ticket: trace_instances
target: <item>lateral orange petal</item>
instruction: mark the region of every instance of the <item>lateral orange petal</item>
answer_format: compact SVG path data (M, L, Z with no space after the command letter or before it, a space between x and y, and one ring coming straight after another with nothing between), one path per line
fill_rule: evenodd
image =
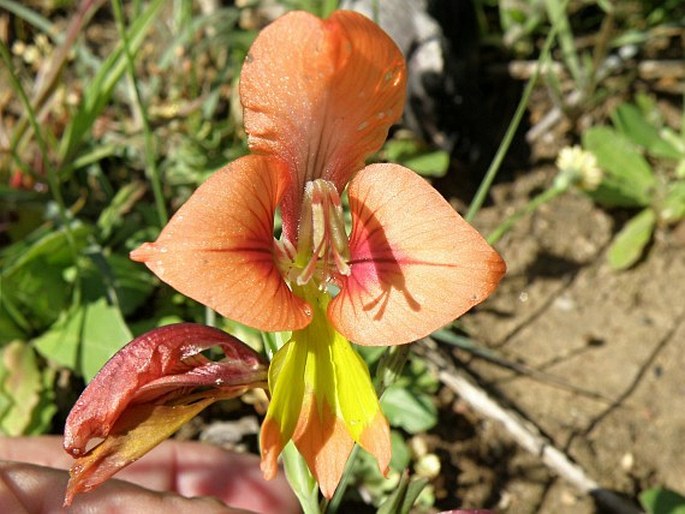
M423 179L410 170L394 164L374 164L361 171L350 184L349 195L353 226L350 238L351 276L343 277L341 293L329 303L328 315L339 332L360 345L391 345L407 343L425 336L458 317L483 300L492 292L505 272L506 266L499 254Z
M274 259L273 223L275 210L289 177L277 160L256 156L246 156L235 161L214 173L175 214L154 243L146 243L131 253L131 259L144 263L162 280L180 292L210 307L228 318L265 331L294 330L305 326L310 322L311 310L308 304L292 294L276 266Z
M244 110L244 122L250 148L255 153L275 156L286 161L293 176L293 182L285 194L282 209L285 236L294 241L303 189L306 182L321 177L333 182L340 192L355 172L362 168L365 159L383 144L390 126L401 117L405 98L406 76L404 58L390 37L368 18L350 11L336 11L328 20L322 20L306 12L292 12L279 18L261 32L251 47L241 73L240 94Z

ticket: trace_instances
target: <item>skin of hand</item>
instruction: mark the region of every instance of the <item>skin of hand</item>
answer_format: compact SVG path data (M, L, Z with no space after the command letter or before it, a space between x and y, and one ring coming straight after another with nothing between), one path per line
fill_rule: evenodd
M135 511L150 514L214 513L275 512L287 514L300 512L298 503L282 474L268 482L261 477L258 456L233 453L206 444L170 440L163 443L140 460L130 465L94 491L76 496L73 504L66 512L73 514L130 512L135 506ZM74 460L63 451L61 438L54 436L0 438L0 513L25 514L43 514L65 512L62 505L68 477L67 470Z

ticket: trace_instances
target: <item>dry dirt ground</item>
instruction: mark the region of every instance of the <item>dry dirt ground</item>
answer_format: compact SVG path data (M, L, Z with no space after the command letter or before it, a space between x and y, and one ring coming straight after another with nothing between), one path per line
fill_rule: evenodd
M519 223L497 246L508 264L508 273L497 293L465 321L470 335L509 361L532 370L526 373L515 372L460 352L454 355L472 371L483 386L504 405L518 410L605 488L634 498L639 491L657 484L685 491L685 354L682 350L685 336L685 225L658 234L646 257L629 271L615 272L606 264L605 249L621 222L621 215L601 210L580 193L562 196ZM439 507L494 508L500 513L583 514L606 512L563 480L548 471L538 458L518 448L498 424L482 419L451 393L444 390L440 398L443 406L440 426L429 438L443 462L444 472L436 484ZM484 233L549 184L555 173L553 166L541 167L493 190L494 205L482 211L478 221Z

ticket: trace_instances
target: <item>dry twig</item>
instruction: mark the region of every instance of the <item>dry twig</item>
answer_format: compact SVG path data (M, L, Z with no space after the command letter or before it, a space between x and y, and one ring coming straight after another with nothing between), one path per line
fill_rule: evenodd
M582 467L574 462L541 433L537 426L514 411L501 406L483 389L457 372L455 366L439 351L435 342L427 339L425 346L416 348L424 354L430 364L436 368L440 380L449 388L457 394L482 416L499 422L514 440L525 449L538 457L552 472L568 481L581 493L590 495L607 510L622 514L644 514L640 509L617 494L602 487L584 471Z

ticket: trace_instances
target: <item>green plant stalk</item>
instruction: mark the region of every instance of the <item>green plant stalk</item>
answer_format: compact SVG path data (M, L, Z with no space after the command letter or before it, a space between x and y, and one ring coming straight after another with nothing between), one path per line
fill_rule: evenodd
M488 243L492 245L496 243L519 221L525 216L530 214L542 205L561 195L568 190L568 187L555 187L553 186L538 195L531 200L521 209L509 217L493 230L486 239Z
M285 472L288 482L296 495L302 508L304 514L321 514L318 498L318 485L308 468L306 463L294 444L291 440L285 447L282 454Z
M528 102L539 77L544 64L548 60L552 44L557 33L558 25L554 23L546 39L534 73L527 83L514 115L508 127L504 137L491 163L465 216L466 221L472 222L483 203L498 172L526 110Z
M128 76L134 95L135 103L138 110L143 127L146 165L146 174L151 184L160 226L166 225L168 218L168 214L164 200L160 176L156 161L154 146L153 136L145 107L142 100L135 75L135 69L124 18L121 0L112 0L112 5L123 46L126 58Z

